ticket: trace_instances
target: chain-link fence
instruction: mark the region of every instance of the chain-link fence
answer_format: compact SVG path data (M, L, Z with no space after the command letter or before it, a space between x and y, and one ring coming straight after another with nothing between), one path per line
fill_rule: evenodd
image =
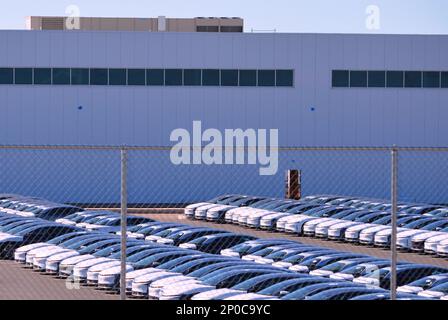
M448 253L448 148L277 148L263 163L260 153L246 149L227 158L209 152L215 163L207 166L203 147L187 151L190 164L177 164L170 147L88 147L2 146L0 150L0 211L1 253L3 259L10 259L50 275L66 278L68 287L92 286L99 289L121 293L121 297L160 299L372 299L408 299L441 298L447 296L448 264L444 258ZM293 185L301 199L286 199L287 188ZM287 182L286 173L297 169L294 183ZM271 175L261 175L261 168L268 168Z

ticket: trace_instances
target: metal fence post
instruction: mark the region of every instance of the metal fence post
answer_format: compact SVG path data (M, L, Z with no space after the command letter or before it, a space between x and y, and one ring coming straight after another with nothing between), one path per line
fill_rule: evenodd
M127 150L124 146L121 150L121 260L120 283L120 299L125 301L126 297L126 256L127 242L126 244L127 236Z
M391 221L392 221L391 225L392 229L391 238L391 267L390 290L391 300L396 300L397 296L397 256L397 213L398 209L397 205L398 201L398 149L393 146L391 154L392 161L391 168L391 215L392 213Z

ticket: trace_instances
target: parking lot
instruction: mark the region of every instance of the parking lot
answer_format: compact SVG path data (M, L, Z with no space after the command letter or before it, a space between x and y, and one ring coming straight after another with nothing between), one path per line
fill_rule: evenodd
M43 276L38 273L22 268L22 266L10 261L0 260L0 300L116 300L119 296L107 294L85 287L81 287L78 289L68 289L65 280L58 279L47 276Z
M121 236L121 218L117 211L88 209L25 196L4 195L0 203L0 257L3 261L0 270L0 299L34 299L93 300L118 299L121 292L134 299L165 300L333 300L343 299L389 300L391 293L391 273L389 267L392 258L388 222L391 213L378 211L387 209L388 203L379 203L375 200L352 199L338 196L310 196L298 201L241 195L223 195L204 203L188 205L185 209L130 209L127 218L126 271L121 266L123 247ZM400 223L409 229L399 229L405 240L408 234L420 237L423 233L427 239L440 239L442 245L437 245L437 254L425 255L409 252L424 252L416 250L398 254L397 279L399 299L448 299L448 262L444 254L448 208L428 205L411 204L400 206ZM358 234L360 246L340 236L341 232L350 237L354 234L350 226L367 230ZM417 242L397 240L404 250ZM377 211L362 209L358 207L374 207ZM120 281L125 271L126 281Z
M377 248L362 246L351 245L346 243L341 243L330 241L321 240L314 238L292 236L284 233L275 233L245 228L231 224L219 224L202 221L192 220L187 219L183 214L143 214L142 216L163 222L174 222L188 224L194 226L200 226L211 227L233 232L252 235L261 238L272 238L287 239L311 245L320 246L343 251L349 251L357 253L366 254L376 257L389 259L391 255L390 251L382 250ZM399 260L408 262L434 265L442 267L448 267L448 260L436 258L429 256L410 253L399 253Z

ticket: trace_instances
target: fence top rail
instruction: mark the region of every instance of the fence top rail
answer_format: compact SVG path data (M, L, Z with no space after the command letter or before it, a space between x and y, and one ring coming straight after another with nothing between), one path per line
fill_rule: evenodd
M385 147L363 147L335 146L331 147L325 146L292 146L268 147L243 146L229 147L219 147L217 148L228 149L240 149L247 150L266 149L278 151L395 151L422 152L448 152L448 147L399 147L395 146ZM12 149L21 150L133 150L164 151L169 151L174 147L170 146L121 146L81 145L0 145L0 150ZM201 150L206 146L187 147L192 150Z

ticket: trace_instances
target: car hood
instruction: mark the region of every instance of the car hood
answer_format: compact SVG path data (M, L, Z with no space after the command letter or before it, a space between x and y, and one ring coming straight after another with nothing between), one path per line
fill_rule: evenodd
M73 250L71 250L62 248L58 248L58 249L51 250L43 252L39 252L41 253L35 255L35 258L41 258L48 257L62 253L71 252L75 251Z
M382 230L388 229L391 227L385 226L375 226L373 227L372 227L362 230L362 233L365 234L369 233L378 232Z
M440 242L446 239L448 239L448 234L441 234L434 237L430 237L432 238L427 239L427 242Z
M326 228L328 228L332 226L340 223L342 221L338 219L331 219L330 217L331 220L326 221L322 223L319 223L317 227L322 228L328 227Z
M176 273L164 271L154 273L150 273L134 278L134 284L151 283L158 280L176 276L180 275L178 274L180 273Z
M397 237L399 238L403 238L410 237L414 236L418 234L423 234L428 232L423 230L408 229L406 230L404 230L398 233Z
M118 261L108 258L104 257L100 257L98 258L94 258L83 261L77 264L75 268L89 268L95 265L113 261Z
M74 265L87 260L93 259L97 258L95 256L91 255L80 255L78 256L72 257L64 260L60 263L63 265Z
M238 207L226 205L219 205L214 207L207 211L212 212L216 212L221 210L225 210L227 209L229 210L233 208L238 208Z
M56 249L60 249L62 248L55 245L49 245L51 246L39 247L28 251L27 254L31 256L32 255L38 255L47 252L53 251Z
M353 227L360 224L359 222L355 222L347 221L343 222L339 221L338 223L334 224L333 223L330 227L331 230L335 230L344 228Z
M113 260L115 261L107 261L97 264L96 264L89 268L89 272L101 272L101 273L106 270L110 270L113 268L118 266L119 270L120 268L121 262L117 260ZM106 273L109 274L111 273Z
M185 209L194 209L204 206L210 205L211 204L207 202L203 202L201 203L197 203L186 206Z
M367 223L362 223L348 228L347 231L350 232L362 231L362 230L378 226L379 225Z
M78 256L79 254L77 251L73 250L68 250L70 251L63 252L53 255L50 257L49 257L48 261L61 261L70 257Z
M245 301L252 300L250 301L261 300L279 300L278 298L271 296L262 295L254 293L247 293L245 294L234 295L224 298L223 300Z
M216 287L197 282L196 283L192 282L193 283L187 283L182 285L164 288L163 288L161 292L161 296L177 296L187 294L198 293L215 289L215 288Z
M168 286L173 284L177 284L176 285L181 282L183 283L186 282L194 282L196 283L200 281L194 278L182 275L178 275L180 276L177 276L169 278L156 281L151 284L151 287L155 288L157 287L161 288L162 287Z
M222 289L217 289L204 292L194 295L191 300L197 300L201 301L210 300L220 300L224 298L229 296L236 295L244 294L245 292L238 290L231 289L225 288L220 288Z
M11 242L9 241L19 242L23 241L23 238L19 236L16 236L8 234L0 234L0 242Z
M108 263L106 263L94 266L88 270L90 271L88 272L98 272L103 276L120 274L121 270L121 268L120 261L117 261L117 263L108 265ZM130 265L126 265L126 270L127 272L131 272L135 269Z
M126 280L129 280L134 279L147 274L158 273L163 271L164 270L153 268L147 268L145 269L141 269L130 272L126 274Z
M412 240L419 241L423 241L427 239L434 238L432 237L444 236L445 234L441 232L431 231L429 232L420 233L415 235L414 235Z
M52 245L45 243L37 243L33 244L22 246L15 250L16 253L19 253L28 252L32 250L49 246L53 246Z

